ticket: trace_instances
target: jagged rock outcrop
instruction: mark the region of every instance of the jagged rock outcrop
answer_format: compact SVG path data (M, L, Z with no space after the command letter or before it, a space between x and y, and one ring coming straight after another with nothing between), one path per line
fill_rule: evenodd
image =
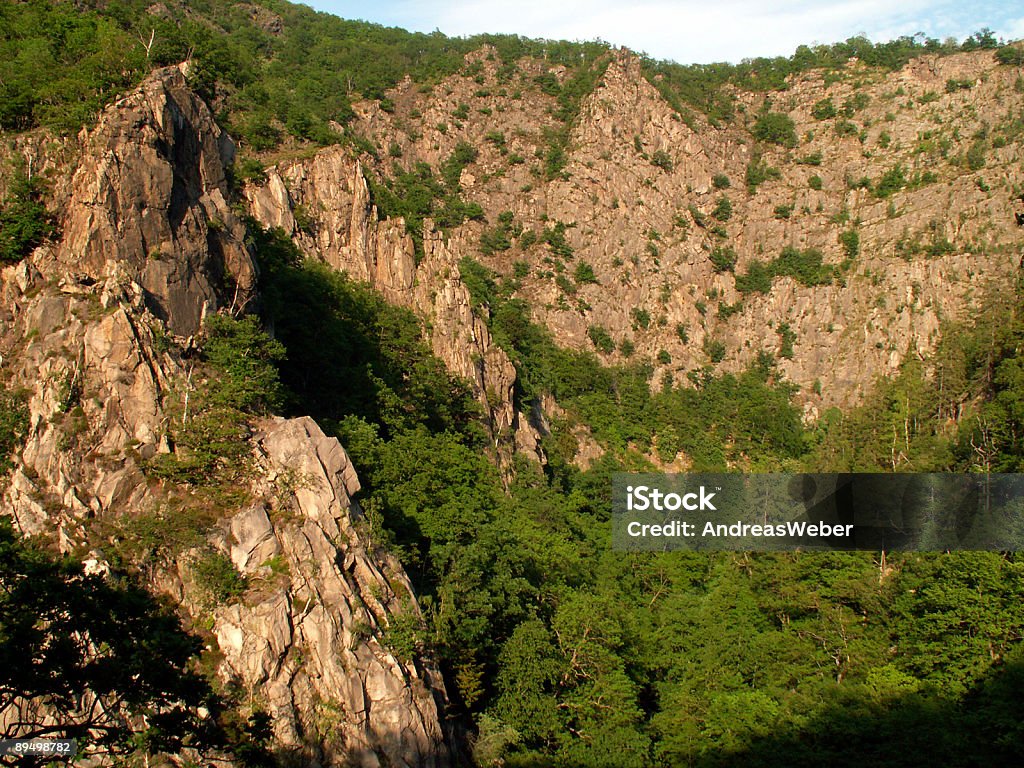
M222 674L245 690L260 690L266 698L278 741L283 747L303 750L314 744L313 756L331 763L358 766L438 766L447 764L448 754L441 728L444 687L436 668L396 656L385 641L397 621L419 618L412 587L396 560L369 554L367 527L351 497L360 487L354 470L338 441L327 437L310 418L270 421L256 439L264 498L271 500L270 510L258 503L229 520L222 543L243 574L256 576L269 571L276 587L241 603L216 609L214 630L225 658Z
M736 120L717 125L695 112L681 117L644 76L639 59L624 50L613 55L596 88L584 98L571 125L564 171L546 181L541 160L560 129L558 95L536 86L540 72L564 80L565 70L534 59L503 63L496 55L467 57L475 75L454 74L426 95L406 83L389 92L395 110L363 109L355 129L382 147L394 147L400 164L440 163L460 140L475 146L480 156L464 173L465 196L485 209L488 223L467 222L451 240L502 275L517 270L518 293L561 345L593 349L587 333L594 325L605 329L617 345L606 361L625 362L624 348L656 362L652 383L658 387L667 373L680 383L688 372L711 363L704 342L724 343L725 355L717 370L739 371L764 352L777 358L780 370L797 385L809 419L830 405L853 406L878 377L893 375L907 355L924 356L936 348L942 321L969 317L991 288L1011 284L1018 268L1020 231L1015 220L1022 185L1019 68L999 66L989 51L917 58L890 74L855 62L839 73L810 72L792 77L786 92L768 93L735 90ZM840 236L856 230L860 247L833 285L806 286L791 277L775 278L769 293L739 292L736 280L754 262L771 260L786 246L818 249L834 267L849 258ZM479 251L479 236L504 210L535 235L561 221L573 254L563 259L540 240L488 255ZM763 108L794 120L796 148L753 140L751 130ZM747 169L754 158L775 171L753 190L747 188ZM736 267L717 272L710 257L716 249L733 249ZM885 194L876 194L883 176L899 166L906 180ZM592 267L598 283L566 281L580 261ZM831 99L838 115L819 121L811 112L821 99ZM781 356L780 323L795 333L792 356ZM713 215L721 198L729 199L731 213Z
M500 459L505 459L516 446L513 437L520 428L528 433L519 440L519 448L539 457L535 433L514 409L512 397L516 371L506 353L495 344L486 325L473 310L468 290L462 282L458 265L461 257L475 250L466 240L445 238L427 221L424 226L422 261L418 265L413 243L401 220L379 220L361 164L340 148L328 148L307 159L268 169L266 183L245 189L253 216L265 226L283 228L308 255L373 286L392 302L410 308L428 322L431 349L453 374L467 379L488 415L489 427ZM297 210L305 226L300 227L296 219Z
M29 431L0 503L22 531L50 537L102 574L138 516L194 515L197 520L220 516L220 522L197 529L204 552L219 550L248 578L249 589L233 603L210 608L193 572L196 550L172 551L142 565L154 588L177 599L197 630L214 614L209 643L216 653L218 674L228 684L246 689L246 706L270 712L278 747L294 754L301 764L332 766L443 766L450 763L444 724L445 688L437 667L419 656L414 634L420 620L414 593L400 563L371 546L370 532L352 498L360 484L343 448L308 419L269 420L251 437L252 467L240 509L195 495L148 472L147 461L170 451L168 421L188 418L180 408L195 350L181 337L197 332L204 314L223 307L238 311L254 299L254 269L244 244L244 229L226 204L225 165L231 157L231 145L177 68L156 71L138 90L105 110L93 130L80 136L79 163L72 179L57 184L63 237L0 273L0 353L9 388L28 390Z
M242 309L252 299L255 288L255 272L244 242L244 228L230 209L225 169L233 162L234 144L215 122L206 104L188 87L182 67L156 71L139 89L107 109L84 143L81 161L70 182L69 202L61 216L64 236L54 270L61 273L78 272L100 280L110 262L117 261L129 276L144 287L151 310L179 335L190 335L198 328L203 312L224 305Z

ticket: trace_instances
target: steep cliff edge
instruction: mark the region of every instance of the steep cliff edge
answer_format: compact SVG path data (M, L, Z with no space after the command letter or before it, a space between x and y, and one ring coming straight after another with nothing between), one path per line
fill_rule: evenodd
M245 478L226 495L209 494L153 475L151 463L175 449L170 427L198 417L182 404L202 385L191 377L197 361L189 336L202 333L202 318L220 308L239 313L255 298L255 271L244 241L244 227L228 206L225 170L234 148L177 68L156 71L139 89L104 111L94 129L81 137L77 171L55 184L63 237L2 272L2 355L8 388L25 392L29 413L28 437L4 492L2 507L24 532L54 538L62 550L88 560L94 569L128 568L146 575L154 589L176 598L195 629L209 638L211 660L226 691L244 691L241 707L270 713L277 747L315 765L440 766L450 762L443 725L444 685L436 666L419 656L415 637L420 618L412 588L398 561L372 548L369 527L352 498L360 484L343 448L308 419L273 419L242 427L253 435L241 451ZM246 588L226 600L212 599L197 564L230 557ZM153 548L137 544L143 523L161 531Z
M466 222L451 239L500 275L516 276L517 294L562 345L592 350L591 329L605 330L614 346L599 352L607 363L622 363L645 356L655 364L654 384L670 373L678 384L695 369L741 370L763 353L775 358L811 418L828 406L852 407L879 377L893 375L905 359L934 351L943 320L970 317L990 288L1011 285L1019 263L1021 169L1021 69L998 64L990 51L917 58L893 73L852 62L839 72L813 71L790 77L786 89L772 94L727 88L737 107L733 121L715 125L698 113L679 115L646 77L640 59L623 50L608 57L607 67L568 125L559 122L569 72L536 60L503 61L487 48L466 57L466 68L428 92L405 82L388 94L394 109L364 103L356 128L391 156L367 168L387 178L390 165L441 164L461 141L476 148L480 156L462 174L467 197L484 208L487 222ZM739 279L778 257L785 248L818 254L836 277L819 282L782 274L755 288ZM508 244L484 249L481 238L497 226L502 212L514 216ZM563 164L551 173L551 136L566 131ZM766 114L788 128L785 136L757 128ZM556 247L544 235L560 224L564 241ZM783 323L792 335L790 351L777 330ZM707 353L721 343L721 356ZM531 237L510 236L517 228Z
M469 381L486 414L498 461L505 465L515 447L513 440L518 435L519 447L538 457L535 432L513 406L513 393L516 371L506 353L494 343L487 325L472 309L470 295L459 274L459 258L472 250L470 243L456 237L451 240L435 230L428 219L423 238L423 258L418 264L413 242L402 221L380 220L361 163L343 148L328 148L307 160L292 161L268 170L266 182L245 189L253 217L266 227L281 227L306 254L373 286L393 303L410 308L427 322L431 349L452 373ZM296 210L301 211L302 227L296 222Z

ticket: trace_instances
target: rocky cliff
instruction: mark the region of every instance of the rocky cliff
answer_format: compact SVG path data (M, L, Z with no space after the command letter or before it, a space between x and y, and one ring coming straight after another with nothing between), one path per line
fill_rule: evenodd
M468 380L486 415L493 457L509 481L516 449L543 461L537 442L546 420L565 413L545 395L527 419L517 408L514 365L493 338L459 271L466 255L517 281L516 293L562 345L591 349L598 328L611 340L599 352L608 364L646 358L655 365L654 383L681 382L695 369L739 370L766 353L797 386L808 420L830 405L854 405L875 380L934 349L946 320L966 317L1019 273L1023 75L984 52L915 60L892 75L851 63L842 73L801 75L774 95L736 92L738 119L724 127L671 108L629 53L612 54L567 123L556 91L572 74L539 60L502 61L486 47L466 58L466 69L429 89L405 81L389 94L390 105L362 102L350 127L387 151L388 159L340 145L279 158L235 200L263 226L281 228L305 254L361 280L423 318L431 349L453 373ZM343 447L309 419L265 419L245 425L245 479L227 493L205 496L151 470L174 451L173 431L188 422L197 342L211 313L239 315L258 306L256 271L227 179L235 148L178 68L166 68L103 112L94 128L55 145L23 136L13 148L52 175L61 235L2 273L0 320L3 366L10 387L28 391L29 435L4 492L3 505L24 532L48 535L96 569L136 566L206 634L217 676L251 708L271 713L277 745L314 765L442 765L451 761L444 721L446 691L437 666L418 651L419 608L402 566L375 546L374 531L353 499L360 485ZM463 142L477 150L458 177L459 195L479 205L484 215L443 231L426 219L419 248L401 218L382 218L371 190L419 161L439 169ZM227 557L248 585L241 595L211 604L196 573L198 557ZM139 521L198 534L174 551L129 551L124 544ZM822 256L812 274L763 272L785 249ZM755 138L765 114L791 120L792 136ZM583 465L603 450L576 424ZM555 149L565 153L554 169L547 162ZM759 268L768 283L749 287Z
M998 65L990 51L917 58L892 74L851 62L841 73L814 72L792 77L786 90L770 94L735 91L738 118L729 125L715 126L698 114L679 115L643 75L640 60L625 51L611 58L596 88L583 100L571 126L565 168L548 181L543 166L561 102L538 84L544 75L565 81L566 71L532 59L503 63L491 49L467 57L466 70L427 92L406 82L390 94L393 111L364 103L357 128L392 156L367 170L387 177L389 164L440 163L461 140L479 149L479 158L462 173L466 196L485 208L487 223L469 222L452 235L453 248L473 254L500 274L525 273L517 293L563 345L592 349L587 332L597 326L608 332L616 347L605 360L623 362L630 351L656 361L655 384L668 372L682 382L687 372L713 362L721 370L739 370L764 351L777 358L781 371L801 388L799 395L811 418L825 406L855 404L878 377L892 375L907 355L921 356L934 349L943 320L967 317L992 285L1008 285L1020 262L1020 231L1013 215L1021 210L1021 68ZM791 276L776 277L768 291L740 291L738 280L754 262L769 262L785 247L817 250L840 274L828 284L808 285ZM507 210L519 226L538 235L562 222L570 252L521 238L495 253L481 250L480 237ZM785 115L793 124L792 143L756 139L757 118L766 113ZM782 355L779 327L784 322L793 334L793 351ZM594 281L571 279L581 261L593 269ZM721 361L708 360L711 341L725 345ZM735 263L716 269L715 253Z
M410 308L427 321L432 352L456 375L469 381L484 410L498 460L505 465L514 447L513 438L518 434L520 447L537 456L535 431L513 408L513 386L517 372L505 352L494 343L485 322L471 310L470 295L459 275L459 258L473 250L467 242L442 236L427 220L422 260L417 264L415 249L402 221L381 220L371 199L364 168L346 149L328 148L310 159L284 163L268 170L266 183L245 189L253 217L266 227L281 227L306 254L373 286L392 302ZM295 210L301 211L303 227L296 222Z
M3 508L25 533L46 535L99 571L133 566L148 577L154 589L176 598L195 630L207 634L210 657L226 690L245 691L243 706L271 714L277 747L319 765L436 766L450 761L442 714L447 695L437 668L418 654L414 637L420 621L415 595L399 562L373 548L370 528L352 497L360 485L343 447L309 419L273 420L251 425L247 476L233 494L214 499L148 473L149 462L169 453L170 420L188 421L180 400L194 390L191 338L210 312L241 313L255 298L255 273L242 224L228 205L227 169L234 148L177 67L154 72L139 89L105 110L94 128L78 137L76 171L56 183L61 237L2 273L2 355L9 388L26 390L30 415L28 438L4 493ZM196 573L200 557L229 557L248 587L237 599L211 603ZM132 551L128 544L141 521L150 521L166 534L156 550ZM187 530L186 545L170 547L175 531Z

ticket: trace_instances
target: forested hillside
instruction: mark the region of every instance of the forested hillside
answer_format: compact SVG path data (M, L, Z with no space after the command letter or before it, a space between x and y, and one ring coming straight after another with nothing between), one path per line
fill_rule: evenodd
M1019 216L1024 214L1024 50L985 29L957 44L916 37L875 44L860 38L735 65L679 65L592 43L415 34L337 18L285 2L0 1L0 126L4 137L0 213L3 489L0 570L0 716L27 700L35 728L54 710L61 730L135 765L168 754L177 766L219 759L236 765L623 766L1012 765L1024 760L1019 689L1024 679L1024 562L1016 552L624 553L611 551L611 473L619 471L1024 472L1024 284ZM114 726L87 719L92 701L52 682L64 675L107 702ZM30 626L21 602L58 607ZM32 657L29 684L16 672Z

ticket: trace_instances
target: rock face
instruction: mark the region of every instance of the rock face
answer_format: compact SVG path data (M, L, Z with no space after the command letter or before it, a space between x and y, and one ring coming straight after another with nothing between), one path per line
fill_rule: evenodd
M154 589L171 594L198 628L213 614L209 643L217 654L217 672L226 685L246 691L248 705L270 712L278 746L301 764L331 766L444 766L451 762L442 713L447 699L437 666L420 656L415 639L421 619L410 582L397 560L372 548L370 531L352 497L360 484L343 448L308 419L267 421L252 435L252 470L239 507L215 506L145 471L147 461L169 451L169 420L185 418L175 407L189 386L190 344L180 337L196 333L206 312L243 309L254 297L254 269L244 243L244 228L226 204L225 164L231 160L231 145L177 68L157 71L135 92L105 110L93 131L81 135L77 171L57 186L63 238L0 273L0 340L9 389L27 389L30 421L27 439L4 491L0 507L26 533L52 536L64 551L82 557L96 573L110 569L102 550L119 547L120 532L139 516L211 514L215 519L199 529L204 552L219 551L248 579L249 589L236 603L212 608L204 602L192 568L196 550L177 551L144 564Z
M252 299L255 285L253 265L244 244L244 228L228 207L225 168L233 161L234 147L229 137L217 126L207 106L187 86L184 73L177 67L155 72L140 89L107 109L87 140L80 165L71 180L70 201L65 210L59 269L83 273L94 279L102 279L109 263L116 262L144 288L150 309L179 335L190 335L198 328L203 311L225 304L238 310Z
M224 541L242 574L257 576L266 569L285 572L266 594L216 611L214 631L226 660L221 673L246 690L261 690L266 695L278 740L285 747L309 752L331 764L366 766L440 766L449 762L438 705L444 703L444 686L435 668L397 657L383 640L401 619L417 621L418 612L412 588L400 565L391 558L374 558L368 553L366 525L360 526L360 512L351 497L360 484L344 450L334 438L327 438L310 418L269 422L255 440L265 483L262 496L272 500L270 515L261 503L231 518Z
M714 125L697 113L680 117L643 75L639 59L626 52L615 54L571 125L564 171L548 182L538 161L549 149L548 135L561 129L557 97L538 88L534 78L550 69L543 61L504 62L485 51L466 59L475 76L453 75L425 95L409 82L389 92L394 112L365 105L354 128L393 155L378 165L365 158L367 174L390 175L390 163L439 165L462 140L480 152L463 177L464 197L484 207L488 224L468 222L452 235L447 246L509 276L517 263L518 293L561 345L593 349L587 331L597 325L609 332L618 349L603 357L608 363L624 362L621 344L656 362L653 383L659 386L665 373L682 383L690 370L711 364L704 342L721 342L727 351L716 370L739 371L765 352L775 358L811 418L824 407L854 405L878 377L892 375L907 355L924 356L938 343L940 321L968 317L993 287L1011 285L1020 260L1019 230L1022 136L1016 116L1024 105L1018 68L997 65L990 51L915 59L898 72L887 73L855 63L833 76L814 71L792 78L786 91L770 94L734 91L738 118L727 126ZM827 264L844 268L832 285L806 286L791 277L775 278L769 293L739 292L736 279L754 262L774 259L785 246L819 249ZM562 221L572 256L562 257L541 241L488 255L480 253L479 235L506 210L536 235ZM763 108L792 118L798 145L792 148L754 140L751 129ZM756 158L777 172L750 190L746 172ZM711 254L730 248L737 259L733 270L715 271ZM881 179L898 167L906 180L889 194L879 194ZM581 261L592 267L597 283L566 281ZM778 327L785 322L795 337L792 357L784 356ZM824 98L839 112L833 119L817 120L811 111ZM855 231L860 245L850 261L841 237ZM729 200L731 215L715 211L723 197ZM564 80L564 69L552 66L549 74Z
M513 439L517 429L532 430L513 408L513 387L517 372L506 354L493 341L486 325L472 310L469 292L461 280L458 264L461 257L474 249L465 241L455 238L449 241L425 222L423 260L417 265L413 242L401 221L380 221L376 207L372 204L363 166L341 148L329 148L308 159L268 170L266 183L246 189L252 215L265 226L283 228L308 255L373 286L392 302L410 308L427 321L432 351L454 375L467 379L486 412L499 463L505 464L515 446ZM527 450L538 457L535 443L526 442ZM300 211L304 226L300 228L294 212Z

